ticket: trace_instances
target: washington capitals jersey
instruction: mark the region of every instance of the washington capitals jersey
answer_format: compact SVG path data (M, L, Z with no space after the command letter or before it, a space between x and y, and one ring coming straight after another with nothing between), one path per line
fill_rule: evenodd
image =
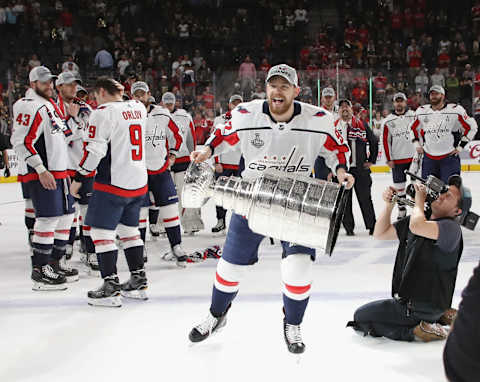
M170 112L166 108L158 106L154 106L148 114L146 131L145 136L145 143L146 163L148 174L157 174L165 171L168 166L168 157L170 153L176 155L182 144L182 137L177 126L171 117Z
M459 145L463 147L474 137L478 129L477 124L474 119L468 116L465 110L462 106L455 104L448 104L439 110L433 110L431 105L427 104L418 108L415 114L416 117L411 126L411 137L412 141L420 141L423 145L425 154L434 159L438 159L450 155L455 148Z
M131 100L124 102L120 101L105 103L92 112L90 116L88 130L85 140L84 154L79 164L79 173L86 175L97 169L94 189L125 197L135 197L147 192L147 173L145 161L145 136L147 112L143 104L137 101Z
M415 117L415 113L408 109L404 114L400 115L393 113L389 114L382 122L383 140L382 138L383 147L387 162L388 161L394 161L396 164L412 162L411 161L415 153L415 148L412 142L410 134L410 127Z
M267 101L261 100L255 100L250 102L238 105L232 112L232 118L221 127L216 129L206 143L213 150L213 155L218 155L238 147L245 161L245 170L241 173L244 178L256 178L269 168L273 168L287 172L298 172L307 175L311 174L317 156L323 156L328 167L336 170L338 166L346 166L346 159L345 154L349 151L348 147L336 133L332 114L324 109L311 105L294 101L294 112L290 120L286 122L276 122L270 113Z
M195 132L193 120L190 114L186 110L182 109L175 109L171 115L173 120L179 129L182 136L183 142L179 150L175 163L181 163L190 162L190 153L195 150L196 147Z
M235 149L219 155L214 156L214 163L222 164L225 169L238 169L241 156L240 149ZM226 124L231 118L231 112L229 111L215 118L214 123L214 127L220 125L220 128Z
M71 135L63 120L56 111L52 102L36 94L33 89L29 89L25 97L17 101L13 106L13 131L11 139L12 145L20 160L19 179L24 182L39 179L35 169L42 165L53 174L56 179L67 178L68 159L66 137Z

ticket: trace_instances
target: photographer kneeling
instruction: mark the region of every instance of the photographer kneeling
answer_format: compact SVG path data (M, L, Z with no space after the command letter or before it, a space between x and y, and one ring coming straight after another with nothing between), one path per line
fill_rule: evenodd
M359 307L354 314L354 320L346 325L376 337L383 336L394 340L411 341L418 339L426 342L445 339L448 333L442 325L451 325L456 310L450 309L456 281L458 265L463 249L463 244L461 228L455 218L462 212L463 192L460 175L453 175L448 180L448 191L441 194L431 204L431 217L427 219L424 210L427 197L427 191L425 185L415 185L415 204L412 214L392 224L391 215L395 204L391 202L395 191L391 188L384 191L383 196L386 206L376 223L374 237L379 240L399 240L399 244L393 273L392 290L392 299L375 301Z

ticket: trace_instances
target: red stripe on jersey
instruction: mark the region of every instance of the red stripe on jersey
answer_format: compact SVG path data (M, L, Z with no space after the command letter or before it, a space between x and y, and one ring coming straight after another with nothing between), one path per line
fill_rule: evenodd
M97 245L100 246L105 245L114 244L114 240L95 240L94 239L93 244L97 246Z
M413 158L408 158L404 159L401 159L392 161L395 163L393 164L404 164L411 163L413 160Z
M38 180L39 178L37 173L28 173L30 174L22 175L21 178L21 182L26 183L34 180ZM56 179L64 179L68 177L68 171L50 171L50 172L54 177Z
M138 221L140 222L138 223L144 223L148 220L144 219L142 219Z
M221 144L224 138L224 136L222 136L221 131L218 129L217 129L213 132L214 138L211 143L212 147L214 147L214 148Z
M179 220L179 217L177 216L172 218L163 219L163 222L166 223L177 220Z
M424 152L427 157L433 160L440 160L450 156L453 152L454 151L450 152L450 153L438 156L436 156L429 154L426 152Z
M41 237L52 237L54 236L54 232L46 232L34 231L34 235Z
M388 141L388 131L389 131L387 126L385 123L383 134L383 142L384 150L386 157L387 161L391 161L390 151Z
M88 143L86 142L84 142L83 152L83 156L79 164L80 167L82 167L86 160L88 156L88 150L87 152L86 147Z
M178 157L175 159L175 163L189 163L190 161L190 156L184 156L182 157Z
M326 135L326 139L324 145L324 147L328 150L333 152L336 151L338 152L336 153L339 164L346 165L346 161L345 152L349 151L348 147L344 143L343 145L339 145L330 135Z
M27 134L24 139L24 144L27 149L32 155L36 155L37 153L33 146L33 141L36 137L37 132L38 128L42 121L43 120L39 112L38 110L33 121L32 125L31 125Z
M70 234L70 230L68 229L64 229L66 230L55 230L56 233L64 234L68 235Z
M221 284L225 286L230 286L230 287L234 286L238 286L239 284L239 282L231 282L224 279L217 273L216 274L216 280Z
M83 225L83 231L90 231L91 230L91 226Z
M291 293L296 294L303 294L309 291L311 287L311 285L301 286L293 286L286 284L285 285L286 289Z
M144 187L134 190L129 190L114 186L95 182L93 188L95 190L104 192L108 193L127 198L137 197L143 195L148 192L148 187L146 184Z
M136 235L136 236L121 238L119 239L123 242L138 240L140 239L140 235Z
M27 209L29 208L25 209L25 212L29 213L33 213L36 211L33 209Z
M222 167L225 169L238 170L239 168L239 166L238 165L226 164L221 163Z
M169 129L172 131L176 142L175 143L175 149L177 152L180 148L182 141L183 140L181 135L180 135L178 127L172 119L170 119L168 125Z
M470 125L467 123L461 115L458 115L458 119L461 124L463 127L465 131L464 134L464 136L467 136L471 129Z
M417 117L417 119L414 122L411 127L411 129L413 132L416 139L419 139L418 131L417 130L418 125L419 127L420 122Z

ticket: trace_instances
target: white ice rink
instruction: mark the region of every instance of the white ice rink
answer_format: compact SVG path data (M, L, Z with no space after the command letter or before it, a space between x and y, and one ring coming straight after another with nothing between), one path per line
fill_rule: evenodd
M332 258L320 254L315 264L312 294L302 327L303 338L308 350L299 360L288 353L283 339L280 270L280 247L264 241L260 249L260 262L249 272L229 313L227 326L222 332L205 343L190 347L187 337L189 330L207 315L216 261L210 260L181 269L160 260L160 255L167 246L166 240L147 242L149 261L146 268L149 281L148 302L125 301L122 308L95 308L87 305L86 292L100 285L101 279L87 276L82 269L80 282L70 284L65 292L35 292L31 291L29 251L27 247L20 188L19 184L0 184L0 191L0 341L0 382L27 381L103 381L162 381L223 382L246 381L389 381L445 381L441 357L444 343L404 343L370 337L364 338L345 326L358 306L372 300L390 297L391 277L396 246L394 242L378 242L369 237L364 228L360 212L355 201L356 237L346 237L343 230ZM465 247L457 281L454 306L458 305L459 297L479 259L480 240L478 232L464 231ZM197 237L184 237L184 248L190 250L223 243L224 238L212 238L209 233L216 220L213 205L208 203L202 210L207 229ZM464 173L464 181L473 191L473 211L480 212L480 173ZM374 174L373 195L377 215L382 207L381 193L390 180L390 174ZM119 254L120 279L125 280L128 276L124 256ZM77 252L72 265L80 266Z

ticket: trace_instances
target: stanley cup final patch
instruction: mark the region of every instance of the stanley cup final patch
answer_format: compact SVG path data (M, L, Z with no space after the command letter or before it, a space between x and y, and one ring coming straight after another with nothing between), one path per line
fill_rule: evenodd
M251 143L254 147L259 148L263 147L265 143L260 137L260 133L255 133L255 138L251 140Z

